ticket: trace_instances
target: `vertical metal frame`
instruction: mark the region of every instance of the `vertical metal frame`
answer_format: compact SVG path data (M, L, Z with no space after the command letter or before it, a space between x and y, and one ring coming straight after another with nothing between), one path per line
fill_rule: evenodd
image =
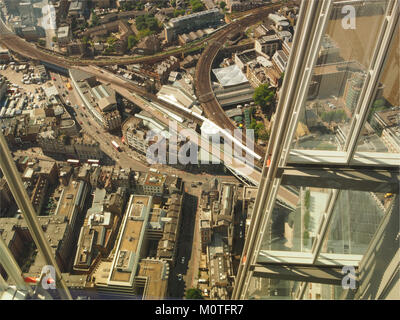
M314 243L312 248L313 258L313 262L314 264L317 260L320 252L322 248L323 242L325 238L331 222L336 203L340 193L340 190L336 189L334 189L331 194L330 199L329 199L327 208L323 214L320 223L317 235L317 239Z

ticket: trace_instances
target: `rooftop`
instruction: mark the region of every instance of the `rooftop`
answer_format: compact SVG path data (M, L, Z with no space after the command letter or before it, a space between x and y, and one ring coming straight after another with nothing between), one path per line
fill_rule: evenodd
M249 81L248 80L244 74L236 64L235 64L228 67L214 69L212 70L215 75L217 79L224 87L237 85L239 84L246 83Z
M122 228L122 233L119 239L112 269L110 274L109 281L115 282L119 285L129 286L133 286L133 277L135 276L141 252L141 247L144 236L146 223L148 218L149 208L152 202L152 197L148 196L142 196L132 195L128 204Z

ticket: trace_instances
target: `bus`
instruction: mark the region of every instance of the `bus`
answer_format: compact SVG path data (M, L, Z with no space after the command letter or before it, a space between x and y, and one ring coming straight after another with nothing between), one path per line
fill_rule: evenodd
M89 164L93 164L91 165L97 164L98 165L99 164L99 160L95 159L88 159L87 162Z
M68 158L67 163L72 165L74 166L78 166L80 162L79 160L75 159L69 159Z
M113 140L112 142L111 142L113 146L116 150L120 152L121 150L120 146Z

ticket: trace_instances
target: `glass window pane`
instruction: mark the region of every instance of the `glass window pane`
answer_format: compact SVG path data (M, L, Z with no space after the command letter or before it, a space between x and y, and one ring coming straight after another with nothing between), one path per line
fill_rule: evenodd
M307 283L305 291L303 298L305 300L340 300L345 298L345 295L349 289L345 289L341 286L337 285L324 284L318 283Z
M344 14L340 11L345 4L335 4L323 38L316 65L313 71L305 105L301 110L292 146L296 149L309 149L339 151L343 151L352 118L359 99L366 75L383 21L387 0L377 2L367 2L362 5L355 5L355 28L345 27L343 20Z
M249 287L245 299L251 300L255 299L260 300L275 300L273 299L283 300L287 299L288 300L294 299L295 294L300 282L296 281L283 280L277 279L273 279L253 276L250 281Z
M385 194L350 190L341 190L336 201L332 217L326 234L323 243L322 252L327 253L358 254L364 254L374 234L390 203L391 199L387 198Z
M268 226L261 245L261 250L293 251L310 252L318 230L322 215L326 208L331 190L318 188L286 186L281 186L280 192L272 214L271 221ZM285 195L289 193L297 200L294 204L287 201Z
M365 124L358 141L357 151L400 153L400 100L399 81L400 77L399 52L399 33L397 33L390 51L374 101L369 111L367 121Z

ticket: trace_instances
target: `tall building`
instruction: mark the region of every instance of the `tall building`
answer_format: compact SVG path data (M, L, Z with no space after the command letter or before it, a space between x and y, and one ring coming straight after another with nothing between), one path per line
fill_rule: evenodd
M302 1L290 56L286 69L261 181L255 201L232 297L234 299L400 299L399 264L399 150L394 148L377 152L376 146L385 142L382 127L373 126L383 109L395 112L391 119L399 127L400 120L398 107L389 103L391 97L384 95L382 102L378 88L383 85L389 95L397 85L386 68L399 76L399 68L395 68L390 58L398 46L399 8L397 1L353 1L356 28L352 28L343 21L342 7L350 2L318 1ZM337 81L348 79L334 84L338 94L326 97L325 92L313 87L313 73L322 69L316 63L324 50L324 61L331 61L323 41L328 36L338 46L331 53L345 62L356 61L365 67L367 76L359 77L357 68L344 67L345 77L336 77ZM310 134L302 138L301 144L295 140L296 129L310 111L317 117L316 125L308 127ZM346 126L344 144L340 149L334 137L338 128ZM343 94L346 83L353 86ZM319 80L324 81L323 71ZM308 90L316 90L311 96Z

